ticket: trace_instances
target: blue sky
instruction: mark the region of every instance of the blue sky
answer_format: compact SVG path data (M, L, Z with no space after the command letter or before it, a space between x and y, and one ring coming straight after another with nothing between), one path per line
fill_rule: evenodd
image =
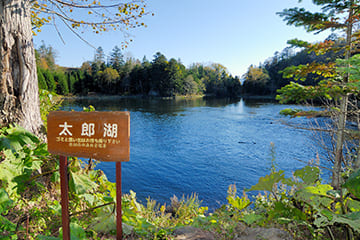
M144 20L148 27L131 30L133 41L124 52L125 56L141 59L145 56L151 61L155 52L160 52L168 58L180 59L183 64L188 67L191 63L219 63L225 66L232 75L242 76L251 64L257 65L273 55L276 51L280 51L287 46L287 40L297 38L313 42L323 40L330 32L317 35L306 33L304 29L288 25L275 13L287 8L298 6L308 9L313 8L310 0L305 0L299 4L297 0L153 0L147 0L148 10L153 12L155 16L146 16ZM53 25L43 27L42 32L33 38L37 48L43 41L57 50L57 64L68 67L80 67L84 61L93 60L95 50L77 37L58 22L58 27L65 42L63 43ZM80 35L96 47L101 46L106 54L110 54L115 45L120 46L123 39L123 33L114 31L98 34L86 32Z

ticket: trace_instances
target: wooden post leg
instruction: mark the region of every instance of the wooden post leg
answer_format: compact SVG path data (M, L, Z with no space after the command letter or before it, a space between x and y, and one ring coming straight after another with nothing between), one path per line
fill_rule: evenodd
M116 204L116 208L117 218L116 216L117 224L117 240L122 240L122 200L121 202L122 197L121 178L121 162L116 162Z
M67 157L63 156L60 156L60 175L61 193L61 197L62 215L63 240L70 240L70 230L69 209L69 193L68 174Z

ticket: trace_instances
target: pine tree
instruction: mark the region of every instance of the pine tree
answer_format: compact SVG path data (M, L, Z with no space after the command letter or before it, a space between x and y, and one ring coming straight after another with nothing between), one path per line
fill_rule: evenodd
M346 67L350 67L349 60L356 50L355 48L356 44L360 39L358 30L354 31L354 26L360 21L360 8L359 1L355 0L313 0L314 4L321 7L321 11L313 13L302 8L296 8L286 9L278 14L290 25L303 26L309 32L319 33L326 30L341 31L345 36L344 43L342 46L336 45L336 42L329 40L320 43L314 44L299 40L294 40L288 41L292 44L300 47L304 47L318 54L322 54L331 51L341 51L345 60ZM348 110L349 98L354 93L349 85L350 73L346 72L340 73L336 71L336 63L320 63L315 62L305 65L301 65L288 69L287 74L296 78L300 79L309 74L316 74L325 79L314 87L305 87L297 83L292 83L281 90L282 95L277 98L283 102L290 100L294 100L293 96L296 93L295 101L298 97L305 99L319 96L333 99L339 102L336 113L335 120L335 133L336 137L334 153L334 164L332 176L332 186L336 189L341 189L341 170L344 157L345 133Z

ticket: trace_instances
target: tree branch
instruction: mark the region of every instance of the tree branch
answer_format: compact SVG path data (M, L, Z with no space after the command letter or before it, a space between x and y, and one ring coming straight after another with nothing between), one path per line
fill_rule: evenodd
M58 3L62 4L66 6L78 8L84 8L88 9L95 8L112 8L116 7L125 6L125 3L119 3L111 5L105 5L107 6L92 4L84 5L80 5L63 1L61 0L53 0L56 1ZM143 2L141 1L137 1L133 0L132 3L139 2Z
M81 40L85 42L85 43L94 49L96 49L96 47L94 46L82 37L75 31L74 30L71 26L69 26L67 22L63 19L61 19L64 23L69 29L71 31Z
M110 205L115 204L115 202L112 202L108 203L101 205L91 208L81 211L73 213L69 215L71 217L75 215L77 215L83 213L92 211L96 209Z

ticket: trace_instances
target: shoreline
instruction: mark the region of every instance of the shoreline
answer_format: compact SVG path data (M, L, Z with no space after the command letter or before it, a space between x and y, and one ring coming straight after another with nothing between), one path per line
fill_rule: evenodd
M97 94L89 94L87 95L74 95L62 96L62 99L128 99L147 99L168 100L179 100L206 98L232 98L261 100L261 99L266 100L272 100L276 101L275 96L273 95L242 95L234 97L225 96L221 97L219 97L211 95L182 95L167 97L154 96L138 95L119 95Z

